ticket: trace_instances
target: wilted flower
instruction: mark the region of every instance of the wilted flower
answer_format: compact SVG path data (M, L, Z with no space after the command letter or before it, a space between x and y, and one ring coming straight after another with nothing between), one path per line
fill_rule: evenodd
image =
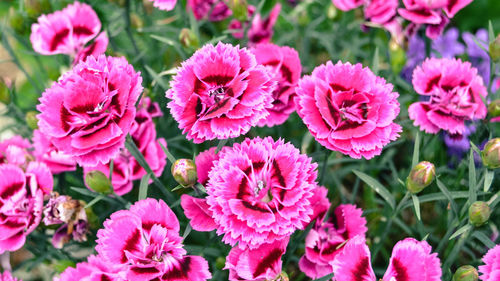
M392 252L389 265L382 279L384 281L391 281L396 280L401 276L406 276L405 280L412 281L440 281L442 273L440 265L440 261L436 253L431 254L432 247L425 241L418 241L412 238L406 238L395 245ZM363 237L359 236L348 241L343 250L332 263L334 275L336 281L348 281L357 280L361 276L363 281L375 281L377 280L370 261L371 257L369 249Z
M255 57L250 51L219 42L215 47L211 45L206 45L199 50L189 59L183 63L177 74L170 83L171 89L167 91L166 96L172 100L168 104L172 115L188 138L198 143L214 139L225 139L239 136L246 133L262 119L270 115L266 108L271 107L274 84L265 67L257 64Z
M491 214L491 209L487 203L482 201L477 201L473 203L472 203L470 207L469 208L469 220L471 224L477 227L478 227L488 222L489 219Z
M406 184L407 188L410 192L415 194L418 193L428 186L433 182L436 173L434 164L427 161L422 161L412 168L408 177L407 176Z
M495 169L500 168L500 138L495 138L490 140L485 144L484 148L481 153L482 160L484 165L489 168L491 169Z
M483 256L482 260L484 263L484 265L479 266L479 271L481 274L480 279L483 281L495 281L500 280L500 263L498 262L500 259L500 245L496 245L495 247L491 249Z
M466 266L462 266L456 270L453 276L453 281L475 281L479 280L478 273L476 269L472 266L468 265L464 265Z
M59 151L74 157L77 162L82 165L95 165L99 163L106 163L117 155L120 149L124 146L125 138L131 128L136 112L135 104L143 89L141 85L142 78L124 58L119 58L100 56L98 58L90 57L84 62L80 62L73 69L62 76L60 80L44 92L37 107L40 114L38 115L40 131L48 137Z
M354 158L364 157L368 159L380 154L384 146L398 137L401 130L401 126L393 122L400 110L400 106L397 100L398 94L392 91L393 86L380 77L375 76L368 68L363 68L361 64L352 65L347 63L338 62L335 66L330 61L325 64L315 68L310 76L304 76L300 81L296 89L297 95L296 102L297 112L307 126L309 130L319 143L331 150L338 151Z
M465 134L465 121L481 119L486 116L487 110L482 100L487 95L487 91L480 76L477 73L477 69L473 68L470 63L461 61L460 59L440 59L433 58L425 60L423 64L415 69L413 76L413 85L417 93L430 98L426 101L414 102L408 109L410 119L414 120L414 124L426 132L435 134L442 130L444 130L451 134Z
M174 178L181 186L186 187L193 186L197 181L197 173L196 166L194 161L190 159L178 159L172 164L171 172Z

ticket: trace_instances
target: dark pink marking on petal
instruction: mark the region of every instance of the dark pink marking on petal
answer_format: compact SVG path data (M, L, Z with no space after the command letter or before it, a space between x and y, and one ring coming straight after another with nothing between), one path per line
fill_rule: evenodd
M23 186L23 182L15 182L3 189L5 190L0 194L0 198L6 198L6 199L14 194L20 190Z
M330 83L330 87L336 92L347 91L349 90L343 86L339 84L332 83L331 85Z
M185 257L181 262L180 260L180 268L176 268L164 274L161 278L164 280L174 280L184 278L188 278L188 274L191 270L191 257L187 256L189 257Z
M394 258L393 258L392 262L393 268L395 272L396 275L393 277L395 277L397 281L408 281L409 279L408 275L404 266L398 259Z
M122 250L122 260L121 258L122 263L126 263L128 260L126 256L125 251L131 251L138 250L137 247L138 244L141 238L141 234L139 230L140 229L136 229L130 237L126 239L126 241Z
M88 36L93 34L92 30L84 26L77 26L73 27L73 34L77 36L82 36L80 35Z
M233 80L234 77L229 76L215 75L211 75L204 77L202 80L207 83L212 84L220 85L224 85Z
M52 39L50 46L50 51L52 51L56 50L59 45L63 42L66 37L68 37L70 30L66 28L65 28L55 34L55 35Z
M352 273L353 281L363 281L366 279L363 277L367 276L370 276L369 272L370 270L370 262L368 258L369 257L364 257L356 264L355 269Z
M241 202L243 206L249 209L260 212L265 213L269 213L269 210L266 208L261 207L257 205L252 205L251 203L242 200Z
M269 253L265 258L263 258L257 266L253 274L253 277L257 277L264 273L269 266L273 264L279 259L280 259L283 253L284 252L280 249L275 249Z
M435 77L429 80L427 84L425 92L430 92L433 88L434 86L438 85L439 82L441 78L441 74L440 74Z

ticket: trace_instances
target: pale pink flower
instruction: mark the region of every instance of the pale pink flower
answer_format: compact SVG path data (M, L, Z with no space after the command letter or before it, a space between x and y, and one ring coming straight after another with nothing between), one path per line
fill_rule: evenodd
M317 226L312 228L308 234L305 243L305 255L300 259L299 264L300 270L304 272L308 277L315 279L329 274L333 272L331 264L338 254L342 252L344 243L357 236L365 237L367 229L366 224L366 219L362 217L362 210L353 205L347 204L339 205L335 210L335 217L323 223L318 222Z
M226 4L224 0L188 0L187 5L192 11L196 19L199 20L206 18L211 21L220 21L225 19L230 16L232 12Z
M84 62L80 62L43 93L37 108L41 113L38 115L40 132L50 138L55 147L60 151L75 158L80 165L95 165L99 163L106 163L118 154L119 150L124 146L125 138L129 132L136 113L135 104L143 89L141 85L142 78L124 58L107 57L102 55L97 58L91 56Z
M60 151L54 146L49 138L44 134L40 133L40 129L36 129L33 133L33 143L34 149L33 154L37 161L45 163L50 169L53 174L57 174L63 172L76 170L76 162L71 156L64 153Z
M386 281L400 280L413 281L440 281L442 273L440 266L440 261L436 253L431 254L432 248L426 241L418 241L412 238L407 238L395 244L390 260L388 268L381 280ZM333 271L335 277L335 281L350 281L354 280L367 281L377 281L376 277L370 262L371 257L369 249L365 242L364 236L357 236L347 242L343 250L332 263Z
M354 158L364 158L369 159L381 153L383 147L398 137L401 130L401 126L393 122L399 113L400 106L397 100L398 94L393 91L393 86L380 77L376 76L367 68L363 68L361 64L352 65L348 63L339 62L335 65L331 61L315 68L310 76L304 76L300 81L296 89L297 95L296 102L297 112L317 141L328 149L341 152Z
M30 159L34 158L33 157L30 152L32 146L29 140L25 139L18 135L14 136L1 142L0 143L0 164L7 163L23 167L25 167Z
M0 281L23 281L12 276L10 272L8 271L4 271L6 272L0 273Z
M229 281L245 280L260 281L275 280L281 274L282 266L281 256L285 253L289 240L289 236L281 240L277 240L271 243L265 243L254 249L235 247L231 249L227 258L225 269L229 269Z
M17 250L23 246L27 235L31 233L38 225L41 219L43 206L43 197L45 192L50 193L53 183L52 176L49 169L42 163L30 162L25 172L20 168L11 164L0 164L0 253Z
M249 44L253 44L266 43L270 42L272 36L274 32L273 28L279 16L281 9L281 4L277 3L273 8L267 17L263 18L261 14L256 14L253 18L251 25L248 31Z
M38 22L32 25L31 30L32 30L30 38L34 50L39 53L44 55L63 54L74 55L98 34L101 28L101 23L94 10L89 5L78 2L74 2L62 10L46 15L42 15L38 18Z
M391 21L395 16L397 12L396 12L399 2L398 0L371 0L366 4L364 11L365 18L370 21L376 23L383 25Z
M420 126L420 129L428 133L437 134L440 130L444 130L451 134L463 134L465 131L465 122L485 118L487 113L487 109L482 100L488 94L481 77L469 62L463 62L459 59L435 58L429 58L422 65L417 67L413 73L413 85L417 93L428 98L427 100L413 103L408 109L410 119L414 120L414 126Z
M177 0L148 0L154 2L153 5L155 7L161 10L169 11L174 9L176 4Z
M87 262L81 262L76 265L76 268L68 267L59 277L54 279L56 281L71 281L75 280L84 281L95 281L99 280L114 281L126 281L125 277L122 271L123 267L104 262L102 258L94 255L88 256Z
M332 3L339 9L343 11L348 11L359 7L364 4L364 0L332 0Z
M295 88L301 75L301 63L297 51L292 48L285 46L281 47L270 43L258 45L251 49L256 58L258 63L266 66L273 75L273 79L278 83L272 94L273 98L272 107L268 109L270 116L261 120L258 125L262 127L266 125L270 127L284 123L288 118L291 113L295 111L295 106L294 99L296 95Z
M250 51L219 42L216 46L206 45L199 50L189 59L183 63L177 74L170 83L171 89L167 91L166 96L172 100L168 104L172 115L188 138L199 144L206 140L234 138L246 133L262 119L270 115L266 108L271 107L272 97L271 93L275 82L271 80L265 67L257 64L255 57Z
M104 222L104 229L100 229L97 234L98 239L96 249L105 262L122 267L127 280L133 281L148 280L169 280L201 281L211 278L207 261L200 256L187 256L182 244L182 239L179 235L179 223L175 215L165 202L149 198L137 202L127 210L123 210L113 213L110 218Z
M495 247L491 249L486 253L482 259L484 265L479 266L479 272L481 273L480 280L485 281L495 281L500 280L500 245L496 245Z
M206 187L208 195L207 201L217 226L217 234L224 235L222 241L233 246L237 244L242 248L248 247L256 248L263 243L271 243L289 236L297 229L302 229L310 222L310 218L313 214L313 204L310 200L317 185L316 180L316 164L311 162L311 158L301 154L293 145L282 140L275 141L270 137L263 139L259 138L247 139L240 144L236 144L232 147L226 147L219 152L219 160L214 162L214 167L210 170L208 183Z

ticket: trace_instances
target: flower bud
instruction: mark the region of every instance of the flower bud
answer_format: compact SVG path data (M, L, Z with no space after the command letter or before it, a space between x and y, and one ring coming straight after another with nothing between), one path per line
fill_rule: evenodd
M453 276L453 280L451 281L475 281L479 280L477 271L473 266L467 265L459 267Z
M21 34L25 34L28 29L27 26L26 22L27 22L22 14L11 7L10 13L10 17L9 21L10 25L16 33Z
M495 40L490 43L489 46L489 52L490 56L493 60L494 61L498 62L500 59L500 35L498 35Z
M331 20L335 20L339 15L339 11L336 6L331 3L330 3L328 7L326 12L327 16L327 18Z
M37 116L36 118L37 112L35 111L30 111L26 113L25 119L27 124L29 128L33 130L38 129L38 121Z
M423 161L414 166L407 178L406 183L407 188L410 192L415 194L421 191L432 183L435 177L435 165L427 161Z
M180 32L179 37L179 39L182 45L187 48L196 49L199 47L199 41L196 35L192 30L187 28L183 28Z
M181 186L185 187L189 187L194 185L197 181L197 171L196 166L194 161L190 159L177 159L172 166L171 172L174 178Z
M216 260L216 264L215 264L217 269L222 270L225 266L226 259L223 257L218 257Z
M246 0L229 0L228 5L232 12L234 17L238 20L243 22L247 20L248 12L248 5Z
M469 208L469 220L471 224L477 227L481 226L487 222L491 214L491 210L487 203L482 201L475 201Z
M140 29L144 27L144 22L141 17L137 14L136 13L132 13L130 14L131 26L135 29Z
M0 102L6 104L10 103L10 97L9 90L5 82L1 79L0 80Z
M485 166L491 169L495 169L500 168L500 138L495 138L490 140L485 144L484 148L481 153L482 161Z
M390 41L389 46L390 60L390 64L392 69L394 73L398 73L399 74L402 70L406 63L406 53L405 51L397 41L397 40L394 36Z
M85 175L85 184L91 189L99 193L104 194L108 194L112 193L113 190L112 185L110 180L105 174L100 171L96 170L92 170L94 171L91 171Z
M500 116L500 99L498 99L491 102L488 107L488 112L491 117L496 117Z

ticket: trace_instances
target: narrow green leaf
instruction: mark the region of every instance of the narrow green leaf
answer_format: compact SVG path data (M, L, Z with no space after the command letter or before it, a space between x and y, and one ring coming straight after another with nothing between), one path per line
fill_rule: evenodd
M103 199L104 199L105 196L104 195L100 195L96 197L88 203L86 204L84 208L89 208L95 204Z
M490 170L486 168L485 169L484 187L484 192L488 192L493 181L495 172Z
M206 189L205 188L202 184L198 183L196 183L195 186L197 189L204 193L206 193Z
M165 153L166 154L169 161L173 164L176 160L176 159L169 151L161 142L158 142L162 149Z
M182 238L183 238L183 240L189 235L192 229L191 225L189 224L191 223L188 223L185 230L184 230Z
M415 138L415 142L413 152L412 163L411 168L415 167L418 163L419 159L420 143L420 134L418 131L417 134Z
M481 152L479 148L471 141L470 142L472 148L477 154L481 155Z
M228 139L223 139L221 140L220 140L217 146L216 151L215 153L217 154L226 144L228 141Z
M177 42L168 38L155 35L150 35L153 39L157 40L166 44L173 46L177 45Z
M171 190L172 192L175 191L185 188L181 185L178 185Z
M229 36L225 35L221 35L223 36L220 36L213 38L205 43L206 44L215 44L226 39Z
M458 207L457 207L452 195L445 185L438 179L436 179L436 181L437 185L440 190L448 200L452 209L456 217L458 214Z
M372 177L362 172L357 170L353 170L354 173L364 182L369 186L383 198L390 205L392 209L395 209L395 200L393 196L382 184Z
M422 241L427 241L428 238L430 234L428 232L422 239Z
M416 216L419 221L421 220L420 209L420 203L418 197L414 194L410 195L412 196L413 203L415 211Z
M481 242L487 247L491 249L492 248L496 246L496 244L486 235L482 232L480 231L476 231L471 235L476 238Z
M334 274L333 273L328 275L327 275L318 279L312 280L315 281L325 281L329 280L333 278Z
M147 198L147 197L149 182L151 176L149 173L145 175L141 178L139 189L138 200L142 200Z
M372 63L372 70L375 75L378 75L379 69L380 60L379 59L379 50L377 46L375 49L375 50Z
M476 181L476 172L474 160L474 153L472 149L470 150L469 159L469 168L468 166L469 172L469 202L472 203L476 201L477 200Z
M112 176L114 169L114 159L112 159L110 160L109 173L109 180L112 181Z
M153 77L153 81L154 81L164 89L162 90L166 90L168 87L160 76L152 69L147 65L145 65L145 67L149 74Z
M453 233L449 239L450 240L452 240L457 237L461 235L472 228L472 225L468 224L464 226L459 229L454 233Z
M489 20L488 27L489 38L489 42L487 43L489 43L495 40L495 34L493 26L491 20Z

